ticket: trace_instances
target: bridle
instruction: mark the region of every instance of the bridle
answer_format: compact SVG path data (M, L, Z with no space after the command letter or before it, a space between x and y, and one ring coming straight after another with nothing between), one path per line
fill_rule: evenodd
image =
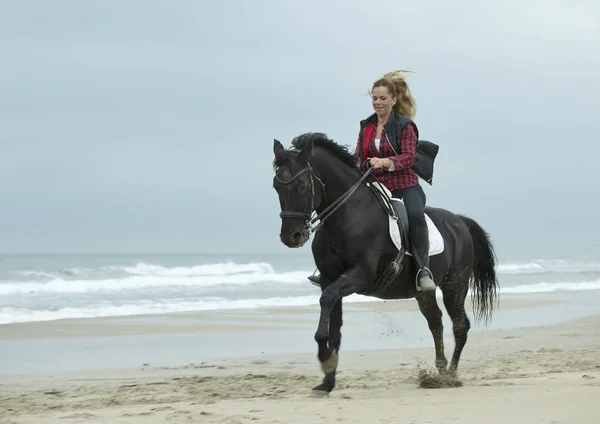
M324 183L315 175L309 162L307 166L287 180L283 180L276 175L275 176L278 182L284 185L290 184L300 176L306 172L309 172L310 176L310 188L311 192L310 197L306 199L304 207L304 212L292 211L282 211L279 217L284 218L305 219L307 222L311 219L314 208L315 186L314 181L315 178L321 183L322 187L325 187Z
M318 180L322 187L325 188L325 184L322 181L314 172L309 162L307 166L294 175L288 180L282 180L275 174L276 180L282 184L287 185L291 183L301 175L307 172L310 174L310 191L304 205L304 212L292 211L283 211L278 215L282 218L303 219L305 222L305 228L311 234L317 231L322 226L326 219L330 217L341 205L347 201L356 190L366 179L374 169L372 167L367 170L358 181L319 214L318 213L313 217L313 213L317 213L314 209L315 189L314 179ZM319 221L320 221L316 226L312 226Z

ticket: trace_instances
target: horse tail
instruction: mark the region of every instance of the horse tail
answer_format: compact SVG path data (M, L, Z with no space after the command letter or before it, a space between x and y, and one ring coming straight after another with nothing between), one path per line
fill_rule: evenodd
M459 215L459 216L466 224L471 235L474 249L474 258L471 282L473 306L476 319L479 320L483 318L485 323L490 321L498 293L499 286L496 274L496 263L497 259L494 250L489 234L473 219Z

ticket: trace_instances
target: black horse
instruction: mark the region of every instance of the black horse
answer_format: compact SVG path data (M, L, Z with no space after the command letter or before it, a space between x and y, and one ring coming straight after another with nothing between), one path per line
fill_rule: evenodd
M450 366L444 354L442 312L438 306L435 291L417 291L415 280L416 268L410 255L403 258L400 274L389 284L377 287L377 277L397 256L398 250L391 240L388 216L371 187L367 186L364 173L358 168L356 156L321 133L306 133L295 138L292 143L294 149L286 150L278 140L274 140L274 187L279 197L282 222L280 239L288 247L301 247L308 241L311 231L311 216L315 211L321 222L312 244L312 253L321 277L320 317L315 337L318 347L318 358L325 376L322 383L312 390L329 393L335 386L335 377L341 340L342 312L342 298L355 293L368 295L383 299L400 299L415 298L433 336L436 357L435 364L441 374L455 375L470 326L464 305L471 284L475 318L489 321L497 295L498 285L495 272L496 258L489 236L474 220L440 208L426 207L426 212L442 235L444 243L443 252L430 257L430 267L436 284L442 291L444 304L453 324L455 347ZM324 210L328 218L324 223ZM332 211L331 204L338 206Z

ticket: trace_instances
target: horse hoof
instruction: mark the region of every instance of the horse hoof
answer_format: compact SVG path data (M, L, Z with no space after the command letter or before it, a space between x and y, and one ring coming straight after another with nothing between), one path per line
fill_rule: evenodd
M324 398L329 396L329 394L331 393L324 389L314 388L312 391L312 397L319 398Z
M314 397L328 397L331 391L333 389L324 384L320 384L312 389L312 393Z

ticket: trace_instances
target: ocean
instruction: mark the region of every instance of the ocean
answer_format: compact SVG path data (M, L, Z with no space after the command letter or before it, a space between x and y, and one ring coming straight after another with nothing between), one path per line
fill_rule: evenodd
M101 317L199 311L239 310L275 306L317 305L320 291L305 278L315 271L311 255L297 251L281 255L256 254L220 255L213 254L129 255L0 255L0 324L54 320L68 318ZM600 262L534 259L520 262L499 263L498 270L501 293L519 294L600 290ZM375 299L357 295L346 298L346 302L371 301Z

